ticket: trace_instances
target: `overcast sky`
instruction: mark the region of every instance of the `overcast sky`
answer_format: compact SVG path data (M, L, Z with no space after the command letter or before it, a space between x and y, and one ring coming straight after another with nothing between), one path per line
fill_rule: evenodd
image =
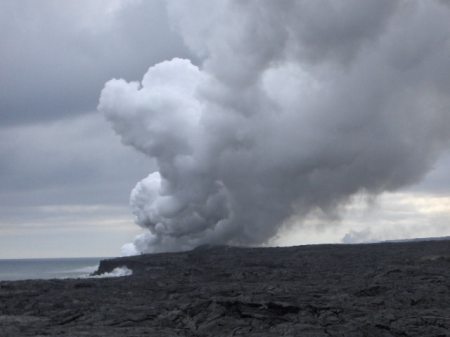
M120 246L131 239L138 231L128 207L129 194L136 182L153 169L152 162L134 150L123 146L106 121L96 110L100 93L106 81L114 77L138 80L150 65L172 57L189 55L180 38L172 32L168 25L165 7L162 1L57 1L7 1L0 2L0 157L0 258L56 256L99 256L120 254Z
M123 78L129 81L140 80L150 66L174 57L189 58L195 63L202 62L184 44L182 38L170 28L164 0L141 1L133 0L88 0L66 1L2 0L0 7L0 258L102 256L118 256L122 245L142 231L134 222L128 205L130 192L137 182L155 170L155 162L129 146L124 146L102 114L97 111L100 93L106 82L113 78ZM293 219L270 244L297 244L327 242L356 242L429 236L450 235L450 151L446 151L421 182L395 192L383 194L377 199L367 201L357 197L333 219L319 214L310 214L308 219ZM332 227L323 224L333 222Z

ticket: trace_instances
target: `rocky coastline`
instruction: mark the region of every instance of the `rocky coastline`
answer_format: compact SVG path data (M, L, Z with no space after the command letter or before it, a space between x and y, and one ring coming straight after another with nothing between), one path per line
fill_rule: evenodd
M55 280L0 281L0 337L49 336L129 337L148 336L184 336L191 337L250 336L254 337L305 336L313 337L332 336L403 336L438 337L450 336L450 240L440 241L354 245L321 245L278 248L242 248L222 246L203 246L189 252L153 254L104 260L100 264L97 275L111 273L119 267L132 271L132 275L120 277Z

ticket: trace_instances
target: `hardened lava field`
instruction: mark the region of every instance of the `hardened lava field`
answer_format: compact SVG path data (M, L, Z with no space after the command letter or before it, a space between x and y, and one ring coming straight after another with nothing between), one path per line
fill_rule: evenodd
M40 280L0 282L0 329L2 337L37 336L188 336L192 337L211 336L311 336L421 336L450 336L450 240L437 241L359 245L326 245L271 248L202 247L189 252L156 254L114 259L102 261L98 273L110 272L117 267L125 266L134 271L132 276L98 279Z

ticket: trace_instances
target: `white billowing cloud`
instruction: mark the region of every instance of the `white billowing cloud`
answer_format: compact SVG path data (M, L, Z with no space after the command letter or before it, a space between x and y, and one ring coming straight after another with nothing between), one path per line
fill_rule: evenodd
M175 154L190 154L196 137L195 128L199 121L201 112L201 104L195 97L195 91L202 80L202 74L199 69L188 61L179 59L161 63L149 69L141 84L137 82L128 83L123 80L110 80L106 85L101 98L100 109L106 111L107 118L112 121L116 132L122 135L124 143L135 147L152 157L156 157L164 153L167 157L169 151ZM123 111L127 111L127 115L123 115Z
M202 237L206 229L228 217L226 190L221 182L205 177L207 168L200 166L207 164L210 159L203 159L198 156L210 156L202 152L202 148L207 149L208 144L204 143L205 136L199 127L203 104L195 95L200 83L206 82L206 76L187 60L175 59L169 62L164 62L150 68L141 83L127 83L122 80L113 80L107 83L101 97L99 109L104 111L118 133L124 135L123 142L136 148L157 160L159 171L151 174L137 185L131 194L131 204L138 224L145 228L149 228L154 235L151 239L157 242L162 239L165 247L177 248L180 243L172 237L190 233L193 237L198 232ZM196 237L192 243L186 243L187 247L196 242Z
M415 3L407 1L282 1L221 1L209 2L197 0L190 2L169 1L170 15L188 46L204 60L199 67L186 60L176 59L151 66L141 83L113 80L107 83L101 94L99 107L125 143L155 159L159 170L137 184L131 195L131 205L138 224L149 230L134 242L136 252L186 249L202 243L261 244L274 237L284 222L293 217L305 217L313 212L336 213L357 193L373 196L418 182L448 146L450 125L450 58L450 26L448 9L438 2Z

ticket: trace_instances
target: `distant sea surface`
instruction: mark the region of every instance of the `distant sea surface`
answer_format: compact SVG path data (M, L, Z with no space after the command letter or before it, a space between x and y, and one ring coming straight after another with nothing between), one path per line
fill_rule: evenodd
M62 258L60 259L0 259L0 281L9 280L42 279L47 279L80 278L89 276L89 274L97 270L100 260L105 258Z

